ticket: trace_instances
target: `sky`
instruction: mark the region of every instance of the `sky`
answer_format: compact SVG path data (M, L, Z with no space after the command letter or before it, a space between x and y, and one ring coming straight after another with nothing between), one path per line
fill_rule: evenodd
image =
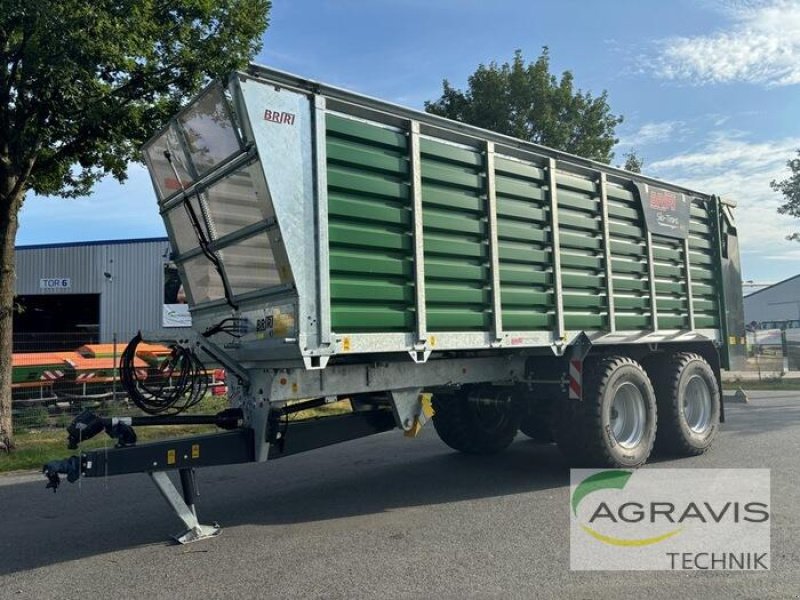
M800 273L800 244L784 238L800 228L800 221L777 213L782 198L770 189L769 181L788 177L786 163L800 147L800 0L493 0L274 0L271 21L256 62L415 108L440 95L443 77L461 89L479 63L510 61L516 48L533 61L544 46L550 47L552 71L572 70L578 88L597 94L606 89L612 111L623 116L614 164L622 164L624 153L634 150L644 158L646 174L734 200L742 251L743 279L770 283ZM124 186L110 179L100 182L90 197L70 200L29 195L22 210L18 245L160 236L165 234L147 172L141 165L132 165Z

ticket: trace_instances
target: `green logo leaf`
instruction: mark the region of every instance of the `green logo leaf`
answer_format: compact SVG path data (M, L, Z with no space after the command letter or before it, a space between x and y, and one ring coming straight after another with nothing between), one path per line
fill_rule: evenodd
M590 476L583 480L576 488L572 496L571 504L573 512L577 517L577 508L581 501L588 495L594 492L605 489L623 489L632 475L632 471L613 470L600 472Z

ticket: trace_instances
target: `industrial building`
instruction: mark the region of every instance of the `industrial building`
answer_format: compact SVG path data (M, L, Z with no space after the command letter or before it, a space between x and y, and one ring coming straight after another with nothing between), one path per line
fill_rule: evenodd
M139 330L163 334L176 333L175 328L190 325L187 306L182 301L181 287L177 272L170 262L171 249L167 238L137 239L23 246L17 248L15 302L19 309L14 316L14 343L16 351L45 346L56 349L62 339L64 347L73 347L76 341L110 343L115 335L123 344Z
M745 323L757 323L760 329L800 328L800 275L796 275L750 294L744 298Z

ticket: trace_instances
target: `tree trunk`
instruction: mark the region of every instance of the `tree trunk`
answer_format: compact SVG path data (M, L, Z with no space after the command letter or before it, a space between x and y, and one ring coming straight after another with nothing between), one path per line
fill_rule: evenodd
M13 181L0 181L0 209L0 449L10 450L13 446L12 403L11 391L12 377L12 330L14 307L15 275L15 240L18 227L18 217L24 194L20 191L14 191Z

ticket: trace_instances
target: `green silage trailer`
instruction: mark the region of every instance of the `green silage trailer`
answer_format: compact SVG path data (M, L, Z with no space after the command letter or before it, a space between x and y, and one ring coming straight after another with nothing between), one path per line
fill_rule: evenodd
M732 203L715 196L256 65L208 87L145 146L144 153L191 308L195 337L174 342L177 353L226 368L231 409L206 418L230 432L138 446L101 417L84 417L71 431L105 428L122 442L115 451L85 453L45 468L53 485L61 471L72 478L144 471L150 474L188 528L181 541L198 539L219 531L199 524L193 512L192 474L195 466L267 460L397 428L413 437L430 417L441 440L458 451L477 454L494 453L506 448L520 431L543 442L555 441L570 463L583 466L634 467L645 463L653 448L681 456L708 450L724 417L719 373L743 358L744 332L737 235ZM347 397L352 410L345 414L307 421L289 420L290 413ZM134 400L148 412L168 401L142 386L131 373L127 386ZM181 472L182 497L163 474L171 469ZM163 423L166 416L129 420L127 426ZM198 416L171 415L172 422L198 422ZM174 414L184 406L178 400L165 409Z

